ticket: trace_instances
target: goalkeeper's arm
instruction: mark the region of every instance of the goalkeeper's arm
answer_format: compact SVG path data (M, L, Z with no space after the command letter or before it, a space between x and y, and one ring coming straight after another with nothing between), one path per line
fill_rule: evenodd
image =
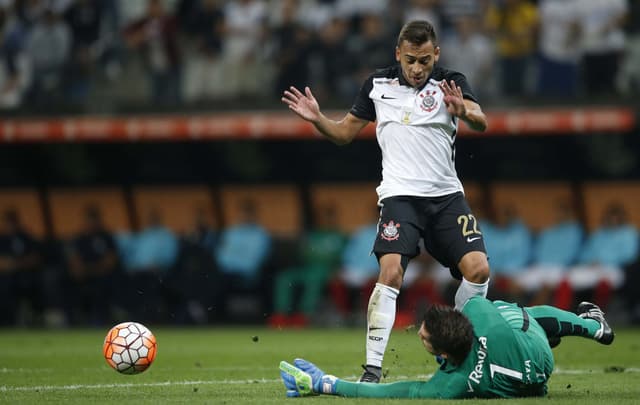
M281 362L280 367L281 373L287 392L287 396L291 397L324 394L338 395L344 397L391 398L462 398L466 396L464 390L464 383L443 373L436 373L430 381L405 381L383 384L358 383L341 380L332 375L328 375L312 363L302 359L296 359L294 362L295 366L285 362Z
M390 383L378 384L353 382L337 379L334 389L334 395L356 398L394 398L427 399L463 398L467 396L458 384L451 384L451 380L442 373L437 373L430 381L402 381Z

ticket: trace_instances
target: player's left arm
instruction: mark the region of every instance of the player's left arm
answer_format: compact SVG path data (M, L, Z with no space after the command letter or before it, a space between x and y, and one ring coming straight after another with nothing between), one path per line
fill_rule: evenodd
M450 114L461 119L473 130L484 132L488 126L487 119L479 104L473 100L464 96L462 88L453 80L448 81L444 80L440 83L440 87L444 94L444 102Z
M460 117L471 129L482 132L486 131L488 125L486 116L482 110L479 104L471 100L467 99L462 99L466 110L463 116Z

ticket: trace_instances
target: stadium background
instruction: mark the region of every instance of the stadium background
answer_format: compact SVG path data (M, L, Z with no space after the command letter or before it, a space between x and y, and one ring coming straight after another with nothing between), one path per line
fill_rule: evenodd
M456 146L456 168L475 203L521 204L522 214L533 230L547 224L556 185L576 198L582 222L594 230L605 204L616 199L625 205L635 226L639 227L640 168L637 117L638 72L625 70L637 57L638 5L630 0L623 29L627 36L626 48L611 51L621 57L618 69L604 76L611 86L601 89L583 81L587 67L576 60L575 88L568 94L555 94L552 88L539 88L536 83L539 51L535 46L539 33L530 32L530 50L519 56L526 65L520 89L506 91L499 80L513 76L496 46L501 34L482 28L492 7L500 13L502 1L302 1L294 14L298 25L286 26L283 11L296 1L164 1L168 54L153 62L135 42L136 23L146 14L146 1L3 1L5 34L20 27L21 35L6 36L2 51L6 61L14 57L16 68L4 70L3 82L18 82L12 94L4 93L0 139L0 208L16 208L27 228L46 244L46 271L63 279L68 271L64 257L65 245L79 230L79 218L85 203L99 204L112 231L138 231L152 205L161 209L165 221L177 234L185 234L203 206L215 231L233 223L237 216L236 202L243 195L252 195L260 206L260 218L278 242L265 273L266 298L247 320L263 323L270 310L270 282L279 270L295 262L296 247L321 200L337 203L344 231L353 231L364 219L362 201L375 202L374 187L380 176L380 154L371 128L348 146L337 147L317 137L311 128L289 113L278 100L283 84L310 83L326 111L347 111L363 75L382 59L392 61L394 38L402 22L416 14L435 17L442 32L443 52L456 52L443 44L456 36L455 18L467 17L476 22L474 32L490 44L488 62L478 74L480 102L490 118L490 132L484 135L462 130ZM262 24L233 39L212 28L223 19L241 26L251 17ZM359 28L368 17L383 35L371 48L359 44ZM34 32L55 25L50 42L34 40ZM210 3L221 10L207 15L199 7ZM22 38L16 56L7 38ZM73 19L74 6L85 13L91 17ZM30 318L17 321L39 324L43 319ZM543 1L522 2L536 7ZM233 53L245 51L244 60Z

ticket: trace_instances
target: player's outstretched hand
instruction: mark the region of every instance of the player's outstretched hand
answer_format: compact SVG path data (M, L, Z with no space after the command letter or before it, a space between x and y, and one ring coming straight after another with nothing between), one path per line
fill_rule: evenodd
M287 396L292 397L305 396L321 394L336 394L335 388L338 380L335 376L325 374L323 371L313 364L303 359L295 359L293 365L285 361L281 361L280 366L281 377L287 390Z
M285 90L283 94L282 101L289 106L290 109L307 121L314 122L320 118L320 110L319 105L312 93L309 87L306 86L303 93L292 85L289 90Z
M444 80L438 85L444 94L444 101L448 111L451 115L463 118L466 113L466 108L464 102L463 95L461 87L457 86L453 80L449 83Z
M281 376L286 389L286 397L295 397L317 395L313 392L312 383L312 379L310 375L293 365L285 361L281 361L279 367Z
M314 364L306 360L297 357L294 361L295 366L309 375L312 380L312 385L314 392L321 394L335 394L335 387L338 380L335 376L327 374Z

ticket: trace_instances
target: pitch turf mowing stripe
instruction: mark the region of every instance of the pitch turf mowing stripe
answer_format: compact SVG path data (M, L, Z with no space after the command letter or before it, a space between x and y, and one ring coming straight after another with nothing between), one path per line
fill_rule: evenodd
M121 388L144 387L180 386L203 385L233 385L263 383L275 383L280 382L280 379L252 379L250 380L222 380L178 381L171 381L151 383L123 383L86 385L80 384L55 386L57 385L39 386L17 386L13 387L7 386L0 386L0 392L37 391L68 390L91 389L104 389ZM611 370L576 369L574 370L556 369L553 374L558 374L575 375L604 373L611 372ZM409 377L407 376L396 376L393 380L407 380L410 378L420 380L431 378L432 374ZM612 371L614 372L635 373L640 372L640 368L621 368ZM344 379L351 380L358 378L360 376L351 376Z
M171 381L151 383L123 383L86 385L80 384L57 386L53 385L47 386L24 386L12 387L0 386L0 392L21 391L28 391L67 390L90 389L105 389L118 388L141 387L185 386L196 385L210 385L214 384L219 385L245 384L266 383L272 383L279 382L281 379L266 380L268 379L257 379L253 380L236 380L184 381Z

